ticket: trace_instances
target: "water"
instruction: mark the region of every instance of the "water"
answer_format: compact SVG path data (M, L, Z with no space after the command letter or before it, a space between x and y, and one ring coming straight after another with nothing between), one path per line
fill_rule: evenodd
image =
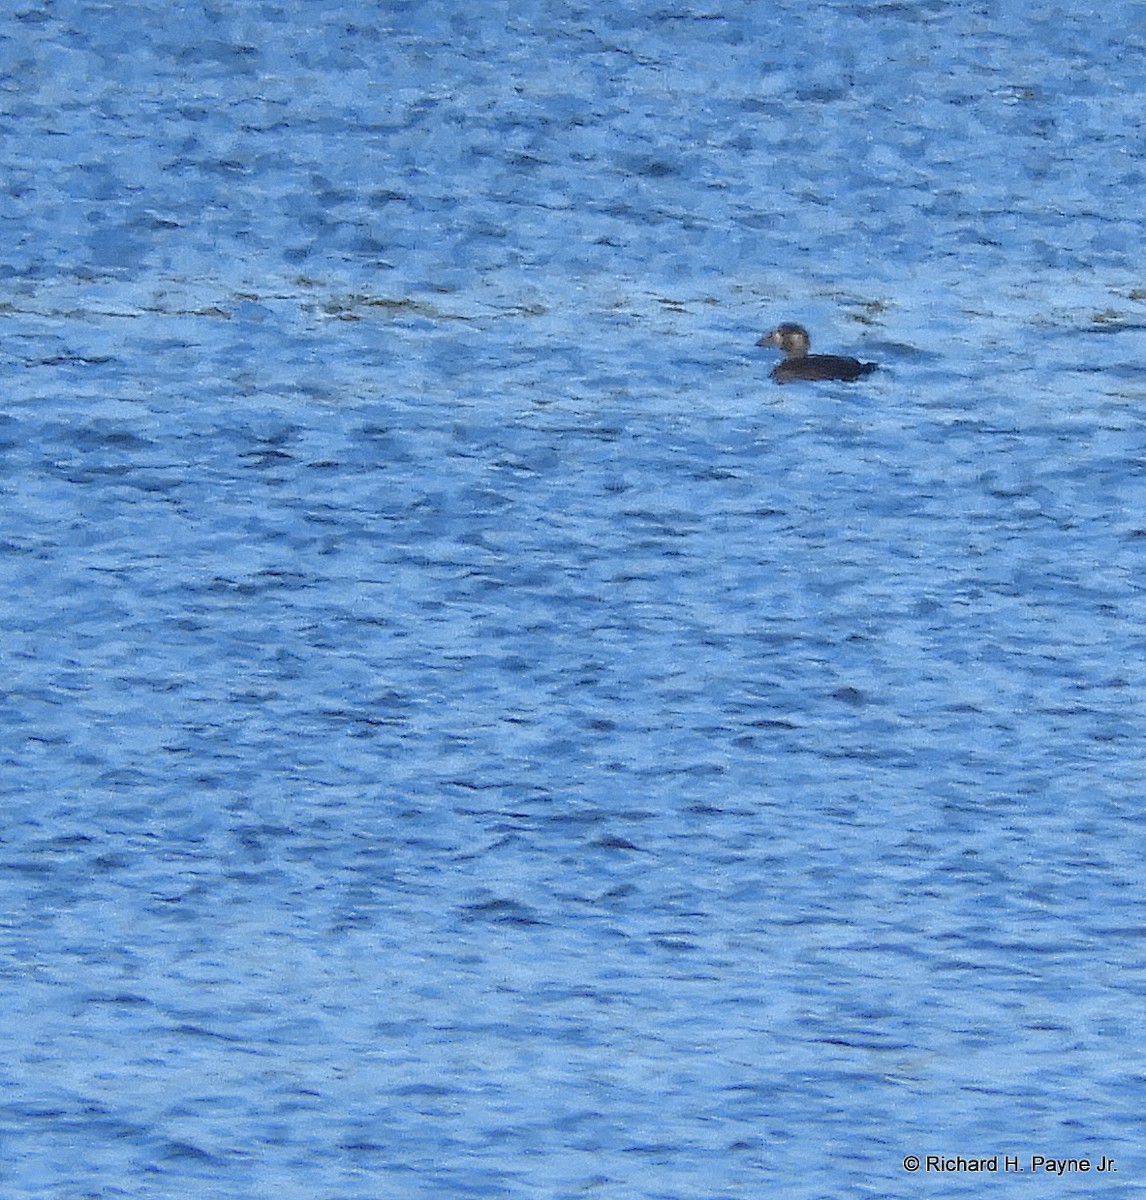
M6 1197L384 1200L425 1196L670 1198L1019 1195L1143 1195L1142 749L1146 282L1141 273L1143 6L1036 11L1004 4L405 4L109 5L29 2L3 28L3 568L3 1033L0 1189ZM819 347L881 361L862 386L774 387L756 337L783 318L807 322ZM1001 1156L995 1173L904 1171L908 1155ZM1031 1180L1032 1157L1116 1159L1117 1171Z

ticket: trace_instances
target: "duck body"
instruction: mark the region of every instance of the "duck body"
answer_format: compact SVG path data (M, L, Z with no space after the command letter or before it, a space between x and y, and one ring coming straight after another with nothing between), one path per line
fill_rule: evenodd
M778 384L799 380L853 382L877 369L877 364L860 361L850 357L809 353L810 341L808 333L802 326L786 322L760 339L756 345L776 347L785 352L785 358L773 368L770 375Z

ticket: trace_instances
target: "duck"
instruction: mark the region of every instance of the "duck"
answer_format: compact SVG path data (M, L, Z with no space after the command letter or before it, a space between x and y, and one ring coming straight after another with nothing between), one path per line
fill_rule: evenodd
M854 358L834 355L810 354L810 338L804 326L793 323L784 323L758 340L757 345L777 348L783 351L786 357L771 370L771 378L781 384L796 380L824 381L829 380L853 382L877 369L878 364L860 361Z

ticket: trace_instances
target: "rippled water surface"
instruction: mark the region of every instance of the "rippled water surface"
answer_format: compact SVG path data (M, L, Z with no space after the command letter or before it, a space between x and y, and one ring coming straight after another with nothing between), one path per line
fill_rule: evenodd
M548 1198L1146 1196L1142 826L1146 539L1146 277L1141 266L1146 13L1128 0L1104 8L983 3L356 3L31 1L0 19L0 304L5 396L0 422L3 827L0 831L0 1193L14 1200ZM820 347L880 361L861 385L774 386L759 332L784 319L805 321ZM1001 1156L998 1173L904 1171L909 1155ZM1116 1161L1116 1170L1031 1179L1032 1156Z

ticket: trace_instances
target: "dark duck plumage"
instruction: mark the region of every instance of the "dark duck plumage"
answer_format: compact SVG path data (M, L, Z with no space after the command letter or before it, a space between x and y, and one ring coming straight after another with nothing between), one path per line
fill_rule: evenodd
M831 380L853 382L877 369L877 364L864 362L849 357L809 353L810 339L806 330L800 325L785 322L760 339L756 345L775 347L783 351L786 357L772 369L771 376L778 384L798 380L818 381Z

